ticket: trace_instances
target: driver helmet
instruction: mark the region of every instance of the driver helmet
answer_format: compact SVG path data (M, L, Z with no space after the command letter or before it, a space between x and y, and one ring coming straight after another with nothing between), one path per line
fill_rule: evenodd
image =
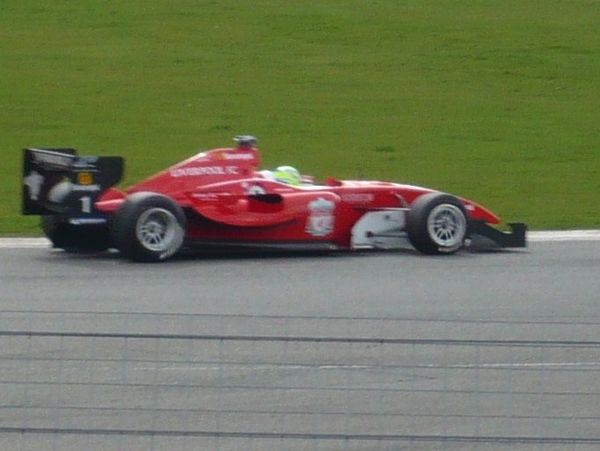
M273 175L276 180L282 183L294 186L299 186L301 183L301 175L299 171L295 168L291 166L279 166L273 171Z

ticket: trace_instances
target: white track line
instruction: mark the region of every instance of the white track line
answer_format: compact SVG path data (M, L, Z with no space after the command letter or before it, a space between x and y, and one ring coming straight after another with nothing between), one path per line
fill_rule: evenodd
M563 242L586 241L600 241L600 230L570 230L568 231L532 231L527 233L527 239L531 242ZM50 244L48 240L44 238L0 238L0 249L16 249L39 248L49 248Z
M16 249L39 248L50 248L50 242L45 238L0 238L0 249Z
M600 230L571 230L569 231L533 231L527 233L527 240L533 242L548 242L571 241L600 241Z

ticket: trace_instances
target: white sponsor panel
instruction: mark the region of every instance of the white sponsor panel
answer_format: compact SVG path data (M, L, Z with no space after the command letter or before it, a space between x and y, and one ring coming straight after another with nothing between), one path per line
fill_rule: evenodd
M390 208L385 210L369 212L363 215L352 228L352 232L351 248L372 248L387 249L402 248L406 246L406 235L404 232L406 221L407 209L403 209L399 208L395 209Z
M330 235L334 228L334 217L333 212L335 208L335 202L327 200L323 198L319 198L307 204L310 211L306 226L306 232L313 236L320 237Z

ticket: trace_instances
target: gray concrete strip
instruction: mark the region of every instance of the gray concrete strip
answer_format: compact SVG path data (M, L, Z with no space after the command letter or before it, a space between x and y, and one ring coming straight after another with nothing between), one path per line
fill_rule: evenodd
M535 242L562 242L591 241L600 241L600 230L566 230L562 231L532 231L528 232L527 237L528 241ZM20 249L43 248L50 247L50 242L45 238L32 238L10 237L0 238L0 249Z

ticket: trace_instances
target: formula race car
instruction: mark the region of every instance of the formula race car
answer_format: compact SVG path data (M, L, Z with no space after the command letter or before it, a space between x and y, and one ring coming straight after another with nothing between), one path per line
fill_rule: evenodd
M31 148L24 150L22 205L23 215L42 215L42 230L55 247L70 251L118 249L122 255L134 261L157 262L169 259L183 247L196 246L241 247L288 247L304 249L395 249L410 244L424 254L453 254L478 236L498 247L525 247L526 225L509 223L510 233L492 227L501 221L490 211L470 200L422 187L379 181L352 181L329 178L322 184L315 183L311 177L301 175L290 166L271 171L259 170L259 154L254 136L237 136L237 147L215 149L200 153L168 168L122 191L114 187L122 177L124 163L121 157L77 156L75 149Z

